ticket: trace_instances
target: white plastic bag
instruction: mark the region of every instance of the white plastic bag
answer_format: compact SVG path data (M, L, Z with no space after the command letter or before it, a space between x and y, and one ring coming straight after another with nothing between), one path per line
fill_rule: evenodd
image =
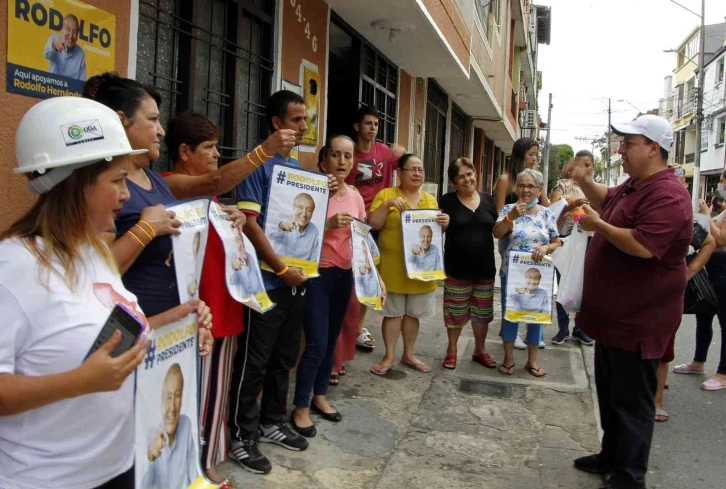
M562 247L553 253L552 259L561 276L558 288L557 300L567 312L578 312L581 306L584 275L584 265L588 242L587 232L581 230L579 224L575 224L569 237L565 241Z

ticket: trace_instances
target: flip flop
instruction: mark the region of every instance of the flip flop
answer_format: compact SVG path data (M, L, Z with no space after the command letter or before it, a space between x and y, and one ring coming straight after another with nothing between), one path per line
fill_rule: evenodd
M370 334L366 328L363 328L361 334L357 337L356 342L356 348L366 351L373 351L375 348L375 341L371 334Z
M408 362L401 360L401 364L407 367L417 371L421 373L429 373L431 370L429 366L424 362L418 360L414 363L412 362Z
M498 372L503 375L513 375L514 371L515 364L512 364L508 366L503 364L498 368Z
M377 365L373 365L370 369L370 373L371 373L378 376L384 376L388 373L392 366L392 364L387 366L382 366L379 364L375 364Z
M668 421L669 417L669 416L665 409L661 408L656 408L655 422L664 422Z
M447 369L455 369L457 365L457 355L455 354L447 354L443 362L442 366Z
M528 371L531 375L537 378L542 378L546 376L546 372L541 371L541 368L535 368L529 365L525 365L524 369Z
M726 381L721 381L711 378L701 384L701 389L708 391L715 391L719 390L726 389Z
M699 370L694 368L688 363L684 364L678 365L673 368L673 373L684 374L696 374L700 375L705 374L705 370Z

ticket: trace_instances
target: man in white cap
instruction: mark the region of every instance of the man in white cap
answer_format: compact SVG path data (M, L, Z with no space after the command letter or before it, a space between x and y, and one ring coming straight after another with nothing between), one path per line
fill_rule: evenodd
M666 163L673 140L673 129L666 120L654 115L644 115L627 124L612 124L612 130L623 138L619 151L629 179L621 185L610 188L593 182L593 166L582 158L566 170L578 182L591 204L584 207L586 214L579 223L583 229L595 232L586 256L582 306L580 313L582 329L595 340L595 373L603 435L601 452L575 460L575 467L588 472L611 475L603 488L624 489L644 488L655 417L656 370L670 337L681 320L686 279L686 255L693 231L691 199L687 191Z

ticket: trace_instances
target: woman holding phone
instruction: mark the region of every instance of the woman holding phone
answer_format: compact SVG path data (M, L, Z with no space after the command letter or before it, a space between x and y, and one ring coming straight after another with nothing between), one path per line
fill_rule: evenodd
M16 132L17 170L29 179L28 187L40 197L30 210L0 235L0 315L3 319L3 332L0 336L0 487L31 487L128 489L133 487L134 420L132 373L145 357L147 344L141 341L114 358L111 354L121 339L120 331L86 358L115 305L123 304L141 324L148 324L134 296L124 287L114 258L102 235L114 229L114 219L129 196L126 184L128 156L146 151L133 151L115 112L96 102L66 96L40 101L25 114Z

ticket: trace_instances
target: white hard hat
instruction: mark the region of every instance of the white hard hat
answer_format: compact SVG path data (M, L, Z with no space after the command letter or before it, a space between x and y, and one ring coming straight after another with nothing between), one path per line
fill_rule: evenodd
M22 174L36 172L42 175L29 181L28 186L34 193L45 193L69 176L73 170L104 160L110 161L114 156L141 154L149 150L133 150L117 113L105 105L89 99L76 97L57 97L44 100L31 107L22 118L16 132L16 155L18 166L13 172Z

